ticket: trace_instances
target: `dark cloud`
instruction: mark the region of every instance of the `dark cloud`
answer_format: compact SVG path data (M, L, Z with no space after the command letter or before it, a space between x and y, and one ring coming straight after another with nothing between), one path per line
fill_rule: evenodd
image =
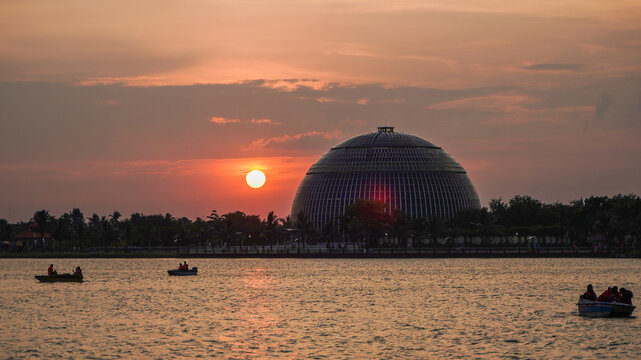
M600 99L595 108L595 110L596 114L599 119L603 119L606 111L613 105L613 100L611 95L607 94L603 94Z
M23 81L27 80L54 81L77 81L115 83L131 81L135 79L147 79L151 81L159 73L167 72L193 65L198 62L198 58L189 53L162 52L142 46L131 41L117 41L102 39L90 39L84 38L51 40L43 38L36 40L20 39L34 46L30 52L3 53L0 57L0 79L7 81ZM9 46L18 47L13 42Z
M535 71L581 71L585 68L585 64L573 64L551 63L545 63L541 64L535 64L523 67L523 69Z
M329 132L310 131L305 133L291 134L267 138L260 138L252 142L245 150L252 151L270 149L304 150L325 150L340 139L344 137L339 131Z
M399 131L417 134L440 145L492 136L489 126L497 126L501 136L519 136L524 132L543 135L556 132L566 134L581 130L586 117L610 115L611 120L598 126L621 129L638 129L640 112L636 95L641 92L641 81L620 80L573 88L534 89L493 87L460 89L442 89L418 87L392 87L379 84L349 85L334 84L323 87L300 85L286 91L271 86L272 80L257 80L242 83L175 86L80 85L42 82L0 83L0 163L28 163L75 160L129 161L161 159L166 160L233 157L253 143L278 156L319 154L330 146L352 136L373 130L386 123ZM500 120L493 111L484 111L494 101L504 105ZM211 121L213 116L219 123L235 122L227 126L215 126ZM467 105L443 107L433 105L446 103ZM299 82L287 80L293 84L305 83L301 78ZM341 133L341 138L325 135ZM522 101L503 103L513 98ZM315 134L319 136L303 136L299 134Z

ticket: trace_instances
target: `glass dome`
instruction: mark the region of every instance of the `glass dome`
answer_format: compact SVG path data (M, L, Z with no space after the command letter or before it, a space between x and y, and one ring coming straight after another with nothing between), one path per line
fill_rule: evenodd
M309 170L298 188L292 207L292 218L302 210L319 231L326 222L331 220L335 222L357 198L386 202L390 209L397 208L403 211L411 218L421 218L433 215L451 219L459 210L481 207L478 196L463 167L439 147L417 136L396 132L393 127L379 127L378 131L354 137L335 146L322 156Z

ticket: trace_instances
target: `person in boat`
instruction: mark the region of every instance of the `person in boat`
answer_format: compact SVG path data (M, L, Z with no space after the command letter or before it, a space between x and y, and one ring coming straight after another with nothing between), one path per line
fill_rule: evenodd
M631 291L624 288L619 289L619 293L618 297L616 301L621 303L628 304L632 304L631 300L633 296L633 294Z
M188 265L185 260L183 266L182 270L184 271L188 271L189 270Z
M181 263L179 263L179 265L177 269L179 270L183 270L183 264Z
M80 267L78 266L77 266L74 272L74 275L80 276L82 275L82 271Z
M592 283L587 286L587 291L580 297L585 300L596 301L597 297L595 292L594 291Z
M56 275L57 275L57 271L53 269L53 264L50 264L47 271L49 276Z
M596 301L601 302L613 302L617 300L618 294L618 288L619 287L615 286L610 288L610 287L599 296L596 300Z

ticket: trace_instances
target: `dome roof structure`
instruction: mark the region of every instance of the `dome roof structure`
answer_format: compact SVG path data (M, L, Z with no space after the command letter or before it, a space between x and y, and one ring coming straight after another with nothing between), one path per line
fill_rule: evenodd
M300 184L292 206L292 217L303 211L315 227L320 230L327 221L336 221L350 205L360 198L385 202L391 208L398 208L412 218L435 216L450 218L463 209L481 208L479 198L463 167L439 147L417 136L396 132L393 127L379 127L377 132L360 135L347 140L332 148L313 164Z

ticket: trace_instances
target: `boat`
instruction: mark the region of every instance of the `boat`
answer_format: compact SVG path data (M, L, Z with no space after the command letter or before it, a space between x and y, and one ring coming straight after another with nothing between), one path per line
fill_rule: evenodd
M198 268L196 267L194 267L188 270L182 270L178 269L168 270L168 273L169 275L178 276L197 275Z
M579 314L583 316L594 317L627 317L631 316L636 306L629 304L614 302L602 302L587 300L580 297L577 304L578 306Z
M36 275L35 278L41 282L83 282L83 275L81 274L78 275L74 274L57 274L53 275Z

